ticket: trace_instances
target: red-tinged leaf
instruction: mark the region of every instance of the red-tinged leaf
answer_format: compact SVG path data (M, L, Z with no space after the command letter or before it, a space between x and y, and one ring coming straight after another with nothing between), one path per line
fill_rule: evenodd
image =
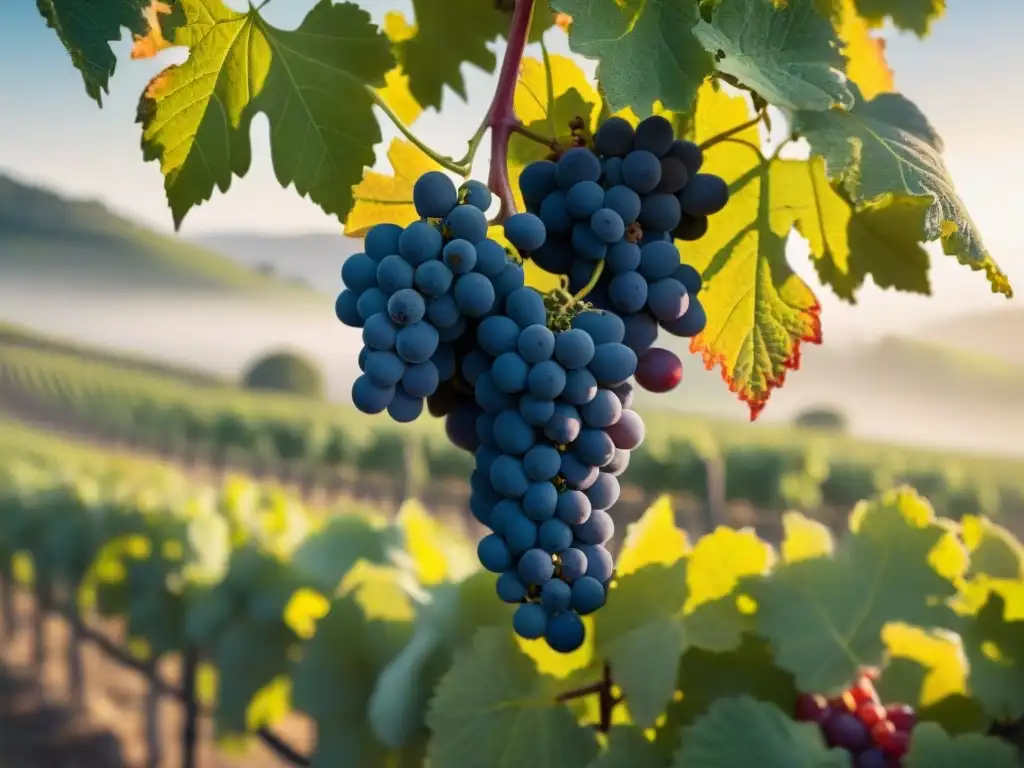
M720 366L724 382L749 406L754 420L765 406L773 390L784 384L787 372L799 368L801 342L821 343L820 305L809 287L793 272L786 261L785 243L795 221L794 206L786 199L791 193L760 153L758 128L749 128L708 149L703 171L724 177L732 186L732 197L725 210L712 217L707 235L695 243L680 243L684 260L702 272L705 283L700 295L708 316L706 330L692 340L691 351L701 353L707 369ZM696 141L702 142L750 119L747 101L704 86L700 92L695 123Z

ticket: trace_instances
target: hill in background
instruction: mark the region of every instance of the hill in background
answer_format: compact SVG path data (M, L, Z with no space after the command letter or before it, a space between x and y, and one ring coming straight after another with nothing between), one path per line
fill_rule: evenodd
M170 291L240 295L303 295L304 289L264 275L176 236L159 234L117 215L98 202L71 199L0 174L0 294L26 289L52 291L158 293Z
M993 358L999 358L1024 367L1024 310L1007 308L953 317L943 322L927 326L918 333L919 338Z

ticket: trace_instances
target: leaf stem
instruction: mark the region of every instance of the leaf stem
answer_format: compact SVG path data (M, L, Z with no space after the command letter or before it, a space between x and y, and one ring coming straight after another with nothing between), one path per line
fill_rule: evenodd
M706 150L722 142L739 133L760 123L766 116L766 112L760 109L755 117L743 123L734 126L708 139L699 145L701 150Z
M465 159L457 161L450 157L437 152L423 142L397 115L373 87L367 86L366 89L376 106L380 108L405 138L433 161L447 170L453 173L465 176L469 173L472 157L467 164Z
M605 261L601 259L596 265L588 283L579 291L573 297L575 301L580 301L586 297L596 286L604 270L605 265Z
M603 666L602 679L597 682L564 692L556 697L556 702L563 703L595 694L599 696L598 707L598 722L595 726L600 733L608 733L612 725L612 717L614 708L622 699L613 695L613 683L609 664L605 662Z
M550 148L554 150L558 148L558 139L545 136L529 129L517 119L510 127L513 133L516 133L532 141Z

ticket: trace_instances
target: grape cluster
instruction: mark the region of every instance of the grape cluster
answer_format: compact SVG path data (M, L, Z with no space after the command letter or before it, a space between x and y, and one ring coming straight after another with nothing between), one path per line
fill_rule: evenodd
M574 314L552 314L539 294L525 287L509 294L504 313L486 319L478 326L479 361L472 372L476 406L480 409L475 425L479 441L471 484L471 509L475 517L494 532L481 539L477 553L485 568L498 574L497 593L504 602L520 604L513 617L514 632L526 639L544 638L555 651L570 652L582 645L585 632L581 617L603 607L614 566L605 545L615 532L610 510L621 493L617 477L628 467L630 452L644 440L644 426L639 416L630 409L637 355L622 343L625 326L615 314L587 309Z
M653 348L661 328L678 337L693 337L705 329L706 316L697 295L702 286L701 275L691 266L682 263L675 240L696 241L708 230L708 217L724 208L729 198L728 184L718 176L699 172L704 160L700 147L692 142L675 139L672 123L657 114L641 121L635 130L626 120L614 116L603 123L595 134L593 148L576 146L564 152L557 159L534 162L524 169L518 182L528 210L540 217L549 238L528 256L547 272L568 276L570 292L589 287L588 300L621 316L627 330L624 342L642 358L636 382L650 391L665 392L675 388L682 376L682 364L674 353Z
M882 705L873 683L874 673L866 670L855 682L833 700L814 694L804 694L798 700L795 713L797 720L819 724L823 735L830 747L846 750L853 755L852 768L900 768L902 759L908 750L912 731L918 720L912 707L899 704Z
M396 422L411 422L422 414L425 402L457 373L457 342L478 320L499 308L503 296L524 284L523 268L501 244L487 237L488 223L485 213L493 201L489 189L478 181L468 181L459 190L443 172L428 172L419 178L413 188L414 205L421 219L404 228L394 224L378 224L366 234L364 252L353 255L344 262L341 273L345 287L336 300L336 315L344 324L362 329L363 347L357 360L362 373L353 384L352 399L357 408L368 415L387 411Z

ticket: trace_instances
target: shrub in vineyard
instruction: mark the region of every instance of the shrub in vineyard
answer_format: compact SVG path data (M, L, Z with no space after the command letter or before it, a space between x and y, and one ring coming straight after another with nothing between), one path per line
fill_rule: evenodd
M355 3L317 2L294 31L277 28L258 6L234 12L220 0L101 0L88 26L64 4L39 3L98 102L115 68L108 42L124 26L136 34L135 58L180 45L189 57L154 77L138 103L144 158L159 161L174 223L248 171L252 117L267 114L274 174L365 240L364 251L344 262L336 315L364 338L353 402L361 410L409 423L426 411L445 420L450 441L473 454L471 512L491 530L476 549L484 570L463 581L453 571L423 581L408 642L382 661L377 619L350 603L326 617L349 616L351 636L319 632L300 655L334 700L310 700L308 673L302 697L320 726L315 765L404 765L425 758L433 768L557 763L568 768L799 765L1013 766L1014 751L993 735L1024 714L1024 637L1018 604L1024 568L1019 546L979 517L949 525L906 489L857 507L840 542L806 519L787 515L779 553L746 531L717 530L690 547L658 505L629 533L616 563L607 550L621 475L644 435L632 387L670 394L682 381L679 337L757 414L800 361L801 344L822 341L820 302L787 264L786 240L799 232L822 283L850 302L864 283L927 294L928 242L987 278L995 293L1013 294L958 196L942 158L942 141L913 103L897 93L873 27L888 18L923 35L943 5L851 0L722 0L627 4L611 0L414 1L414 23L393 12L379 26ZM465 91L462 64L498 72L492 99L461 158L428 147L411 127L422 113ZM541 59L523 58L528 45L566 36L570 51L596 62L596 87L573 60L539 46ZM366 652L351 669L374 669L373 691L337 672L333 657L345 643ZM398 133L387 154L395 175L366 170L377 159L381 114ZM491 147L486 179L473 179L476 154L486 137ZM764 494L810 497L774 477ZM782 124L787 138L770 146L761 129ZM858 674L877 666L877 698ZM500 68L488 45L504 40Z

